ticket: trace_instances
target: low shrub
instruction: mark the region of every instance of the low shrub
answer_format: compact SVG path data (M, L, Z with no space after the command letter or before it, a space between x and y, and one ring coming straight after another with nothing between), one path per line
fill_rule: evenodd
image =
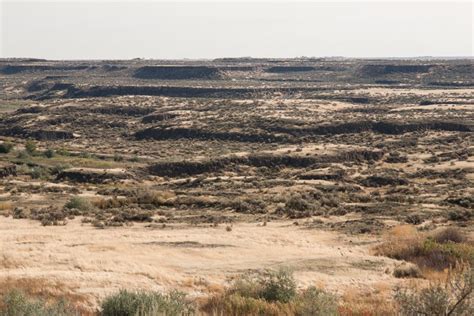
M29 216L32 219L39 220L43 226L48 226L55 225L53 226L62 225L66 225L67 221L66 220L68 214L57 208L53 206L44 208L32 210Z
M23 292L16 290L14 290L9 292L4 296L2 305L0 309L0 315L5 316L64 316L79 315L79 312L66 301L62 300L56 301L58 302L49 303L43 300L28 298Z
M24 151L20 151L17 155L18 160L19 159L23 159L22 160L30 158L30 157L29 153L25 150Z
M265 213L266 211L266 204L263 200L255 199L240 199L240 198L231 202L231 207L236 211L242 213L248 213L252 214L261 213Z
M418 278L422 277L422 273L418 266L414 264L409 264L405 263L398 266L394 269L393 275L397 278Z
M275 211L279 214L288 216L290 218L303 218L312 216L319 207L321 206L317 200L310 196L302 195L292 195L286 200L284 207L280 207ZM328 204L330 204L331 199L327 199Z
M159 292L134 291L122 290L117 293L109 296L105 298L101 305L101 316L144 316L167 315L192 315L194 310L191 305L187 302L183 293L179 292L171 292L167 294L157 293Z
M69 200L64 206L65 209L75 209L81 211L90 211L93 207L90 201L85 198L77 196L73 196Z
M163 192L151 190L146 188L144 189L138 189L132 192L132 196L128 198L130 202L135 203L141 205L147 205L156 207L169 204L169 201L173 196L167 192Z
M459 221L463 222L468 221L472 218L474 217L474 212L473 210L465 209L458 209L456 210L450 211L447 215L448 219L454 221Z
M452 227L448 227L438 232L433 235L433 240L437 242L438 243L449 243L447 242L459 243L466 242L467 238L466 237L458 228Z
M116 154L113 156L113 160L116 162L120 162L124 161L124 157L118 154Z
M35 154L37 149L36 144L32 141L27 141L25 145L25 150L29 155L33 155Z
M49 148L43 152L43 155L48 158L53 158L55 155L55 151L52 149Z
M101 198L93 202L94 206L98 207L100 209L106 209L117 208L125 206L127 206L129 203L128 199L123 198L121 199L114 197L112 198Z
M289 270L283 269L275 271L267 271L262 274L259 279L259 282L261 286L261 293L258 295L262 298L268 301L276 301L286 303L292 300L296 295L296 283L292 274Z
M430 286L420 289L402 289L400 288L396 290L395 299L398 304L401 315L407 315L411 316L424 315L474 315L474 274L472 270L465 266L461 271L451 271L445 282L430 283Z
M315 287L310 287L305 290L296 298L295 303L295 315L338 315L338 301L336 296L330 293L324 291Z
M32 179L41 179L45 180L49 179L50 175L51 174L49 169L45 167L40 166L36 166L32 168L31 169L29 173Z
M4 143L0 143L0 154L5 154L10 152L14 147L14 145L12 143L8 142L2 142Z
M421 268L427 268L439 270L445 269L463 262L465 263L474 264L474 247L471 243L461 242L456 243L448 239L462 240L458 232L454 233L453 230L439 232L432 237L419 232L412 226L405 225L396 227L389 232L385 237L385 242L375 248L376 254L385 256L399 260L403 260L415 263Z
M296 284L292 274L288 269L280 269L275 271L267 270L257 274L247 274L242 276L235 280L231 287L222 294L209 298L206 303L202 306L202 311L208 314L215 315L337 315L338 303L336 296L319 289L312 287L299 293L296 290Z

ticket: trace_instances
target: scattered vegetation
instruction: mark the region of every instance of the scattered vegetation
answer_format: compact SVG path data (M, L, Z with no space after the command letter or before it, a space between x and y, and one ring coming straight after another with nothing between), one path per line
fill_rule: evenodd
M64 206L65 209L74 209L83 212L90 211L93 207L90 201L87 199L83 197L78 196L74 196L69 199L69 200Z
M167 294L162 294L158 292L135 291L122 290L116 294L111 295L105 298L101 305L101 316L143 316L166 315L192 315L194 311L192 306L186 299L185 295L180 292L171 292Z
M25 145L25 151L30 155L32 155L36 154L37 146L36 148L36 143L32 141L27 141Z
M235 280L231 287L224 292L223 294L211 297L202 307L202 311L214 315L337 315L338 304L337 297L320 289L312 287L300 292L296 291L296 284L292 274L288 269L281 269L275 271L267 270L258 274L247 274Z
M393 228L386 236L385 241L381 245L377 246L375 250L377 255L384 255L395 259L408 261L416 264L423 269L429 269L442 270L461 263L474 264L474 246L470 243L464 242L465 238L461 232L454 228L448 228L431 235L417 231L413 226L406 225Z
M65 300L61 300L53 302L48 302L44 300L31 298L27 297L23 292L17 290L13 290L3 296L3 301L0 307L0 315L5 316L68 316L79 315L79 312Z
M55 151L52 149L48 148L48 149L43 152L45 153L43 153L45 157L49 158L53 158L55 155Z
M474 314L474 273L469 267L464 267L459 271L452 271L448 275L444 283L438 282L432 283L428 286L420 289L412 288L408 289L404 288L397 289L395 296L396 301L398 304L401 315L413 316L424 315L437 315L444 316L453 315L465 316Z
M4 143L0 143L0 154L4 154L8 153L14 148L14 144L9 142L2 142Z

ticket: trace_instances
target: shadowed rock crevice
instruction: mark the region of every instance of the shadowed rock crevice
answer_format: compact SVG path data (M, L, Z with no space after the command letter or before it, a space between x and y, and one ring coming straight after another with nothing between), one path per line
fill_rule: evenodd
M148 173L159 176L175 176L194 175L209 172L217 172L223 170L227 170L239 165L243 165L255 167L280 168L284 167L305 168L320 163L333 163L352 162L375 161L380 160L384 154L380 151L370 151L363 150L359 151L344 152L337 155L317 156L298 156L280 155L262 154L243 157L230 157L206 160L207 161L192 161L166 162L153 164L148 167Z
M19 127L8 128L0 129L0 135L5 136L19 137L26 138L33 138L37 140L47 141L62 140L71 139L75 137L72 132L61 130L29 130Z
M171 129L155 127L139 131L135 134L135 138L139 140L148 139L161 140L184 139L215 140L240 141L241 142L280 142L288 140L287 138L268 134L251 134L232 132L218 132L187 128L171 128Z
M170 79L174 80L197 79L219 79L221 76L219 69L214 67L200 66L146 66L137 69L133 75L135 78L146 79Z
M271 131L285 133L295 136L320 135L324 135L347 134L364 132L369 131L382 134L397 135L412 132L431 130L446 131L471 132L473 131L473 126L469 124L450 122L425 122L403 123L381 122L364 121L360 122L355 122L330 125L313 127L299 128L291 128L275 126L271 128Z

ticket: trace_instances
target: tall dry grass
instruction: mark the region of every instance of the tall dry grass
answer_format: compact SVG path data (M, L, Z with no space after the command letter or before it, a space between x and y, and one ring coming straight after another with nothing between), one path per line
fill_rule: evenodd
M420 232L413 226L405 225L395 227L385 234L383 238L383 242L374 248L375 255L381 255L400 260L411 262L419 266L425 277L431 275L433 271L441 271L462 264L474 265L474 244L466 239L462 231L457 228L448 228L437 231L433 233Z

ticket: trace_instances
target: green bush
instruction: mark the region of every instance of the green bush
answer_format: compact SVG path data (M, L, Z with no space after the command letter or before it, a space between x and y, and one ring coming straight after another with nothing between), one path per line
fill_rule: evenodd
M276 271L266 271L262 273L252 275L248 274L242 276L235 281L230 288L221 295L211 297L202 307L202 311L208 314L215 315L337 315L338 305L338 301L336 296L319 289L312 287L297 294L295 281L291 272L286 269L281 269Z
M17 156L18 159L26 159L30 158L30 156L26 150L24 151L20 151Z
M466 242L467 238L464 233L457 228L453 227L448 227L434 234L433 239L438 243L443 243L441 244L453 242L454 243L461 243Z
M55 151L52 149L47 149L47 150L43 152L45 153L43 153L45 157L49 158L53 158L55 154Z
M467 243L455 243L451 242L445 243L439 243L431 239L426 239L423 243L420 249L419 257L417 258L420 265L434 268L440 270L454 266L460 262L468 263L474 266L474 247Z
M275 271L267 270L256 275L245 275L235 281L233 285L230 289L231 293L239 294L240 296L261 299L268 301L276 301L286 303L293 299L296 294L296 283L291 272L286 269L280 269Z
M396 289L395 299L399 306L400 314L409 316L426 315L474 315L474 275L472 270L468 268L460 272L452 274L449 276L445 283L433 283L429 286L420 290L406 289Z
M0 309L0 315L5 316L64 316L79 315L78 311L77 311L64 300L49 304L42 300L28 299L22 292L14 290L6 294L3 299L3 305Z
M262 288L260 296L264 299L268 301L276 301L286 303L293 299L296 295L296 283L293 276L291 272L285 269L281 269L276 271L268 271L262 275L260 281Z
M60 174L63 171L72 167L68 164L57 164L51 167L51 174L56 175Z
M56 150L56 152L58 155L65 156L70 156L71 154L67 149L63 148L60 148Z
M36 145L35 143L31 141L27 141L25 145L25 149L28 154L33 155L36 153Z
M0 153L5 154L3 153L8 153L13 149L14 145L11 143L8 142L4 142L0 144Z
M120 162L124 161L124 157L118 154L114 154L113 160L116 162Z
M29 173L30 175L33 179L43 179L45 180L49 178L50 174L50 170L47 168L39 166L38 166L31 168L31 169Z
M324 291L315 287L310 287L304 291L297 297L295 307L297 315L338 315L338 301L336 296L330 293Z
M68 202L64 205L64 208L69 209L76 209L80 211L88 211L92 209L93 207L89 200L86 199L82 197L76 196L70 198Z
M101 315L106 316L144 316L167 315L191 315L193 310L190 304L186 302L185 295L179 292L172 292L168 294L163 294L156 292L151 292L139 291L135 292L126 290L121 290L121 291L108 297L102 302L101 307L102 312Z

